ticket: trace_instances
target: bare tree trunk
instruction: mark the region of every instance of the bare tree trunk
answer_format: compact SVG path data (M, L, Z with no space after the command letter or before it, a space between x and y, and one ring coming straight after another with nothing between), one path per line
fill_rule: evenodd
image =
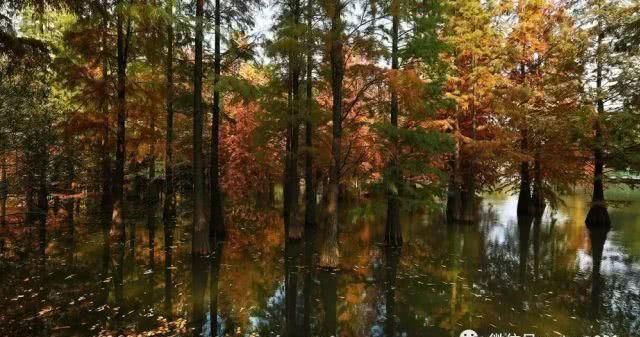
M537 217L539 215L541 216L544 210L545 206L544 196L543 191L543 182L541 162L540 144L538 144L536 150L534 158L534 165L533 169L534 173L533 182L532 203L534 213Z
M107 10L107 5L104 0L102 6L103 13L102 14L103 18L101 37L101 73L101 80L103 81L104 91L102 94L102 100L100 104L104 121L103 122L100 150L102 177L101 205L103 230L108 231L111 219L113 203L112 188L112 167L110 150L109 146L110 130L109 105L107 92L108 74L107 45L107 36L109 16Z
M313 176L313 121L312 117L313 105L313 36L312 28L313 8L313 0L308 0L307 9L307 35L308 35L306 67L306 112L307 114L305 124L305 146L306 148L305 155L305 226L307 229L316 224L316 206L317 202Z
M116 143L116 154L115 169L113 183L113 195L112 230L119 235L119 241L123 242L126 235L125 231L124 214L124 171L126 151L126 138L125 140L127 111L126 110L126 74L128 59L129 40L131 27L130 19L127 19L127 24L125 29L123 15L119 9L117 16L117 120Z
M389 173L387 191L388 204L387 205L387 213L385 233L385 244L391 246L396 247L402 245L402 234L400 226L400 202L399 197L401 186L401 173L398 164L398 153L399 149L397 135L393 134L391 144L392 148L391 153L391 159L389 163ZM398 51L399 28L400 24L399 15L400 6L399 1L395 0L391 2L392 22L392 51L391 56L392 70L396 72L399 68ZM391 127L397 130L398 126L399 103L397 91L393 85L391 85L391 106L390 117Z
M450 172L449 174L447 207L446 211L447 215L447 222L452 223L460 219L461 209L461 188L459 179L460 171L460 142L456 137L455 142L455 148L449 159L449 168ZM456 112L455 131L459 130L458 114Z
M164 304L165 310L165 314L170 320L173 316L173 303L172 299L173 279L172 275L174 230L176 218L176 203L174 179L174 160L173 156L174 144L174 110L173 106L174 94L174 71L173 67L174 51L174 40L175 38L173 26L173 0L167 1L167 12L169 19L167 27L166 84L166 110L167 114L166 127L165 164L165 197L163 211L165 269L164 273L165 289Z
M155 114L152 114L150 122L150 127L152 135L151 152L147 159L148 171L147 188L144 199L147 206L152 205L153 203L154 207L158 200L158 196L157 184L155 180L156 176L156 156L154 152L156 145L155 131L156 127L156 118Z
M287 135L289 147L286 155L288 162L286 166L287 170L285 173L285 192L288 196L285 199L287 203L285 215L285 226L287 229L287 239L292 240L298 240L302 238L303 232L303 225L298 220L298 203L299 187L298 164L299 133L300 93L300 56L298 51L292 51L289 55L290 79L290 87L291 97L289 109L288 130ZM297 26L301 15L299 0L292 0L290 6L291 6L292 24ZM294 39L298 43L298 36L295 32Z
M193 127L193 158L194 200L192 248L192 252L197 255L207 255L210 253L209 234L209 225L206 218L204 206L204 182L203 159L202 144L203 122L202 93L203 59L203 22L204 0L197 0L196 5L195 57L194 82L194 104Z
M517 208L517 213L523 215L530 213L531 201L531 191L530 170L528 161L522 161L520 165L520 187L518 203ZM521 148L522 152L528 151L528 133L526 128L521 130Z
M172 0L168 0L167 12L169 16L169 22L167 26L167 47L166 70L166 110L167 114L166 118L166 129L165 162L165 195L163 217L166 223L171 218L175 217L176 213L176 205L174 181L174 160L173 156L174 144L174 111L173 107L174 91L174 71L173 67L174 49L173 11Z
M220 171L219 155L220 133L220 91L218 87L221 73L221 58L220 43L221 33L220 0L216 0L214 18L215 22L214 53L214 88L213 107L212 130L211 165L210 171L211 181L211 221L213 225L210 231L211 239L217 238L223 240L226 236L226 230L224 222L224 211L219 179Z
M531 187L529 167L529 161L522 161L520 167L520 188L517 209L517 215L527 215L530 213L531 203ZM525 113L524 120L520 126L521 140L521 152L526 154L529 149L528 139L529 137L528 132L527 117ZM520 63L520 73L522 85L525 85L526 79L526 67L524 63ZM524 2L519 3L520 11L524 10ZM524 46L523 48L523 55L524 53Z
M7 164L6 157L3 153L2 157L2 161L0 165L0 168L2 171L0 175L0 226L6 226L6 208L8 196L8 191L7 168Z
M332 91L332 144L330 172L328 191L327 222L325 241L321 252L320 265L326 268L337 268L339 262L338 231L339 198L340 182L342 122L342 89L344 73L343 32L342 10L344 5L341 0L334 0L329 4L327 9L331 19L330 40L331 83Z
M166 217L164 220L164 246L165 268L164 272L165 290L164 302L165 314L170 320L173 316L173 286L174 288L172 271L173 267L173 250L175 217Z

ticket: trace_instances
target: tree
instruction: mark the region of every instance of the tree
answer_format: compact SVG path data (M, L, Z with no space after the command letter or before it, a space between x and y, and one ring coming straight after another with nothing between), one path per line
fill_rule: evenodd
M173 13L174 9L173 4L173 0L167 0L166 9L168 18L166 23L167 45L167 52L165 64L166 70L166 132L165 155L165 196L163 212L165 223L176 215L176 205L174 181L174 102L174 44Z
M313 20L315 9L313 0L307 0L306 24L307 47L306 62L306 90L305 105L306 109L305 124L305 174L305 228L308 229L316 224L316 206L317 202L313 176L314 175L313 164L313 140L314 136L313 111L314 106L313 87L314 51L315 53L314 43Z
M399 171L397 160L398 142L392 139L391 146L393 148L389 164L389 169L387 193L387 213L385 235L385 244L392 246L398 246L402 245L402 234L400 226L400 212L399 185L402 178ZM397 0L391 0L390 10L392 19L391 38L392 42L391 55L391 70L396 72L399 68L399 37L400 21L401 1ZM395 86L390 85L391 96L390 119L391 127L397 129L398 125L399 104L398 99L398 94Z
M578 123L583 110L580 104L581 80L582 67L580 61L583 49L582 36L575 23L567 14L566 4L545 1L521 2L510 9L517 20L507 37L506 66L510 70L505 85L498 90L505 115L510 119L508 126L518 139L519 146L512 149L519 168L519 188L518 215L530 215L541 212L544 208L544 200L553 198L551 191L545 187L544 180L569 181L573 183L581 178L579 174L571 176L567 173L562 180L553 175L556 160L550 158L561 153L560 147L567 153L576 153L576 137L567 137L567 129L574 129L571 135L579 134ZM579 155L570 161L571 157L564 155L563 167L554 173L579 171ZM563 132L562 141L557 142L558 132Z
M618 65L618 55L613 47L616 40L612 33L619 19L615 15L620 12L617 3L603 0L595 0L586 3L587 20L591 26L590 47L591 54L588 61L593 64L595 76L590 83L595 82L594 89L590 93L595 106L595 113L593 117L593 139L592 143L593 159L593 185L592 206L587 214L586 223L588 227L600 226L607 227L611 225L605 201L604 190L605 167L607 144L605 137L605 121L608 114L612 112L610 107L614 105L615 99L611 93L611 82L615 80L610 75L610 69Z
M194 78L193 82L194 90L193 117L193 172L194 194L193 233L193 243L192 252L197 255L208 255L210 252L209 238L210 234L209 224L207 221L204 206L205 199L204 192L204 174L202 145L203 117L202 94L203 58L203 48L204 0L196 0L196 6L195 29L195 55Z
M115 166L113 178L113 199L112 230L119 235L120 242L124 242L125 235L124 210L124 190L125 178L124 174L126 157L126 121L127 117L126 96L127 67L129 60L129 51L132 28L131 20L129 17L125 18L125 14L126 4L123 0L119 0L116 4L117 56L117 102L116 149Z
M326 237L321 253L320 266L327 268L336 268L339 262L338 237L338 220L339 206L341 154L342 120L343 109L342 104L342 89L344 74L343 36L344 32L344 24L342 16L345 5L341 0L332 0L323 4L325 12L330 21L330 29L328 38L331 73L332 113L331 159L329 177L327 210Z
M224 224L224 207L220 182L220 171L221 167L220 160L220 126L222 114L221 106L222 84L222 67L223 57L221 53L222 25L223 20L228 23L229 37L233 36L235 31L240 31L244 37L244 30L253 26L254 22L252 16L253 9L261 5L262 0L228 0L223 2L215 0L214 17L215 32L214 41L214 63L213 104L211 135L212 133L210 174L211 180L211 220L213 224L210 231L210 238L224 239L226 235L226 228ZM230 59L227 65L232 64L234 60L242 59L250 53L251 44L244 46L234 45L233 39L230 39L226 55Z
M449 181L447 211L448 219L454 221L474 221L477 217L475 213L476 203L476 193L485 189L490 189L497 183L495 157L501 156L496 143L502 140L498 137L501 127L493 117L497 117L494 88L502 84L501 64L502 58L501 51L504 46L503 36L499 34L493 20L497 12L490 4L479 1L450 1L449 14L446 24L444 38L449 47L445 52L445 58L451 70L445 89L445 95L456 103L446 109L445 117L453 121L453 131L456 143L455 149L449 157Z

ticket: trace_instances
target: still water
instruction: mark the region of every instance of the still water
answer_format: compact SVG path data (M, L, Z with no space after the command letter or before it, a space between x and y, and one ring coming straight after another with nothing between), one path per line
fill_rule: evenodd
M105 247L102 229L90 215L75 216L73 223L50 217L47 229L14 225L0 235L0 336L103 336L116 335L165 336L219 335L240 336L457 336L465 329L473 329L483 336L531 333L537 336L591 336L598 335L639 336L640 324L640 192L620 189L609 191L611 231L588 231L583 224L589 206L587 195L565 196L561 205L547 208L541 219L517 219L516 196L496 194L483 197L478 224L447 225L440 213L414 214L403 219L405 244L400 250L382 247L383 205L373 203L349 207L340 228L341 270L328 271L315 268L322 231L310 235L315 239L285 246L281 221L277 211L234 211L230 239L217 247L215 258L194 261L191 257L188 205L178 219L170 247L166 245L160 210L145 211L131 205L125 250Z

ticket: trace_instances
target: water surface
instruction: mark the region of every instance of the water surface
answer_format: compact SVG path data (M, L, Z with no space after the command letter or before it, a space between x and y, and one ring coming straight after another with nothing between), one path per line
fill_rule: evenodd
M103 336L123 334L151 336L181 336L202 335L257 336L457 336L464 329L475 329L482 337L494 333L533 333L537 336L587 336L600 335L637 336L640 329L640 193L623 189L609 192L612 227L611 231L588 231L583 223L589 206L586 195L566 196L558 207L548 207L541 218L517 218L516 213L517 196L498 194L483 197L478 224L448 225L439 212L409 214L402 220L405 244L400 250L381 246L384 205L373 203L349 207L340 228L341 269L333 272L316 268L317 250L322 240L321 229L299 243L285 245L279 211L243 210L232 213L230 239L217 247L215 258L193 260L190 254L189 205L183 205L171 246L165 246L165 232L158 209L129 204L128 233L124 247L107 245L99 223L89 213L74 217L73 226L62 217L49 217L48 227L14 225L0 235L0 336Z

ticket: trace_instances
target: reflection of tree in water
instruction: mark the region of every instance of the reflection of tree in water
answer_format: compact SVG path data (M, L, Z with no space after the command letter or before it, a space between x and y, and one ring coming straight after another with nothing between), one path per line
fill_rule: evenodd
M259 228L233 229L219 271L218 296L214 296L213 263L207 261L199 329L205 336L214 330L234 335L238 328L243 335L253 332L268 336L294 331L293 335L314 336L339 332L340 336L427 335L446 336L460 332L460 326L471 326L481 333L511 326L537 326L541 336L551 328L569 335L615 332L623 337L639 327L640 299L637 293L640 272L632 256L625 254L623 231L613 231L602 248L600 274L596 275L588 259L589 249L585 244L589 238L583 223L572 223L578 210L572 209L570 215L546 213L544 217L533 219L526 239L515 216L507 222L500 207L486 207L478 224L449 227L437 218L409 219L404 228L411 232L398 260L394 278L393 261L375 241L379 223L360 217L362 223L351 224L343 230L343 269L338 273L322 272L315 268L313 246L305 242L295 255L294 262L283 258L281 223L271 223ZM2 297L10 299L22 295L19 306L0 308L10 321L0 331L19 331L28 336L41 326L66 327L63 334L84 335L89 326L112 333L119 330L129 333L153 323L156 318L143 315L163 308L177 320L191 321L193 305L190 301L192 278L189 245L184 218L165 230L175 230L175 236L160 238L164 230L150 231L148 212L136 212L141 215L135 261L127 258L123 269L117 269L122 245L104 246L99 224L93 230L82 221L92 221L75 215L75 256L65 246L71 232L68 226L47 227L44 246L37 224L23 233L15 231L4 237L6 242L0 274ZM20 322L19 317L32 316L49 307L54 310L35 320ZM39 276L42 246L46 251L45 278ZM164 290L164 296L150 294L152 285ZM164 277L151 275L161 272L159 266L165 266ZM128 263L140 265L136 272ZM30 289L39 294L32 299ZM47 292L38 291L41 284ZM4 272L9 267L11 276ZM599 284L591 275L598 276Z

